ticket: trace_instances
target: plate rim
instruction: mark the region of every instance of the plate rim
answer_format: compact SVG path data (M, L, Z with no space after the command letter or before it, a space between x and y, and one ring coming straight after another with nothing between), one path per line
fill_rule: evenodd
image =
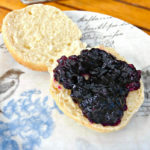
M99 15L103 15L106 16L114 18L112 19L118 19L116 20L121 21L133 26L133 27L142 32L147 36L150 38L150 35L149 34L145 32L141 29L134 25L126 21L116 17L102 13L90 11L76 10L64 10L66 11L62 11L67 15L67 13L71 12L75 13L78 12L84 13L83 12L87 13L91 13ZM72 19L71 18L71 20L72 20Z

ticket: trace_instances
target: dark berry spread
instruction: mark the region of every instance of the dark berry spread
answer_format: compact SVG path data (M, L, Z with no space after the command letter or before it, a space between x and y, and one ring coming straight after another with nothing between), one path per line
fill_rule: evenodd
M93 48L90 50L83 50L79 56L73 55L69 57L63 56L57 60L58 66L54 70L54 79L64 86L64 88L71 90L71 96L74 102L78 104L82 111L84 116L88 118L90 122L95 123L99 123L105 126L109 125L114 126L119 124L123 115L124 111L127 111L126 98L128 95L129 91L136 90L140 88L140 83L139 81L141 77L141 71L135 69L135 68L132 64L128 64L124 61L118 60L110 54L104 51L97 48Z

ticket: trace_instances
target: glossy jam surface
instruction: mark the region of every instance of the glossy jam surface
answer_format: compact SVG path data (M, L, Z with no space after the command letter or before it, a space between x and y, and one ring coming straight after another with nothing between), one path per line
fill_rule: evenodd
M109 125L113 126L119 124L123 115L124 111L127 110L126 99L128 95L129 91L136 90L140 88L140 83L139 81L141 77L141 71L135 69L135 67L131 64L127 64L126 62L118 60L110 54L102 50L95 48L90 49L92 50L83 50L79 56L73 55L69 57L63 56L58 60L58 66L54 70L54 79L64 86L64 88L71 90L71 96L74 102L78 104L82 111L84 116L88 118L90 122L99 124L99 123L105 126Z

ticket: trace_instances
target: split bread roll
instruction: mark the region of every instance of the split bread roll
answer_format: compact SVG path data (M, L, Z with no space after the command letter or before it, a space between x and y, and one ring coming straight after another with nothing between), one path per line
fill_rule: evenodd
M71 53L76 50L84 48L85 46L80 40L81 36L82 36L81 32L75 23L73 23L71 19L66 16L62 11L54 7L48 5L38 4L34 4L19 10L15 10L7 14L3 21L2 28L2 33L4 42L9 51L12 55L16 61L17 61L21 64L34 70L44 71L48 71L47 65L47 61L50 60L52 64L54 60L59 54L64 53Z
M95 130L99 132L110 132L118 130L126 126L129 121L135 112L137 112L144 100L144 89L142 81L140 81L141 84L140 89L130 92L129 92L126 102L128 109L125 111L120 123L121 124L119 124L115 126L104 126L100 124L92 123L84 116L81 110L78 105L79 104L74 103L70 95L71 91L71 90L66 89L56 81L54 80L53 76L53 72L52 68L49 68L50 76L51 74L50 81L50 92L52 96L61 110L68 116L81 124L87 127ZM125 61L125 59L119 55L116 51L110 48L101 48L103 47L100 48L104 50L109 53L110 53L115 56L118 60L122 60ZM53 69L58 65L56 61L53 67L53 68ZM80 54L80 50L79 52L75 53L77 55ZM72 54L73 56L74 54L74 53Z

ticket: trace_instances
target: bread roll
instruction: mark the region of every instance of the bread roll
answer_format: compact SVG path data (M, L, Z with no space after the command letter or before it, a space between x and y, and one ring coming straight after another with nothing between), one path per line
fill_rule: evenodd
M71 91L71 90L66 89L55 80L54 80L53 76L53 72L52 68L49 68L49 71L51 75L50 80L50 93L56 102L59 107L66 115L83 125L87 127L95 130L99 132L110 132L118 130L126 126L129 121L135 112L137 112L144 100L144 90L142 81L140 81L141 84L140 89L130 92L129 93L127 99L126 97L126 102L128 109L125 111L120 123L121 124L119 124L115 126L104 126L100 124L92 123L84 116L81 110L78 105L79 104L74 103L70 95ZM125 61L125 59L119 55L116 51L110 48L106 48L102 47L100 48L115 56L118 60L122 60ZM54 68L58 65L56 61L55 64L53 65L53 69ZM79 52L75 54L79 54L81 52Z
M59 55L63 53L68 53L68 51L72 52L82 48L84 48L84 44L80 40L81 36L82 36L81 32L75 23L73 23L71 19L66 16L62 11L57 8L48 5L38 4L34 4L19 10L15 10L7 14L3 21L2 28L2 33L5 45L16 61L17 61L21 64L34 70L47 71L47 61L50 60L52 65L55 58Z

